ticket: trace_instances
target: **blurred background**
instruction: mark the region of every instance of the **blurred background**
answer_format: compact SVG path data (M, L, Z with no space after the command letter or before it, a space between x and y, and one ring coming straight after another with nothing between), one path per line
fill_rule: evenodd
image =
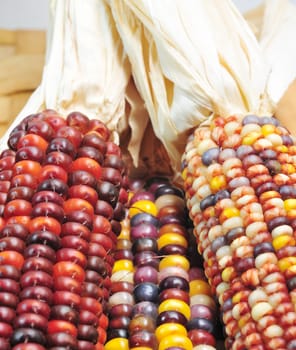
M32 93L38 86L41 80L46 48L46 32L49 22L49 8L50 0L0 0L0 137L25 104ZM234 2L242 12L250 12L263 2L260 0L233 0ZM291 1L296 4L296 0L289 0ZM86 1L84 0L71 0L74 1Z
M0 0L0 27L3 28L3 27L11 29L46 29L48 24L48 8L49 0ZM242 11L246 11L252 8L261 3L261 0L234 0L234 2Z

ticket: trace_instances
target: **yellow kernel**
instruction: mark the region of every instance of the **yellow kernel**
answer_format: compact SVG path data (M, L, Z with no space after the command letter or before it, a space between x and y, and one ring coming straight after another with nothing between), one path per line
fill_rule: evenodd
M186 318L188 320L190 319L191 309L190 311L190 306L185 302L181 300L177 299L167 299L160 303L158 307L158 311L159 313L167 311L173 311L171 310L177 311L183 314Z
M132 261L127 259L120 259L116 261L115 262L112 269L112 273L123 270L131 272L135 271L134 270L134 266Z
M177 233L163 233L165 234L161 235L157 242L159 251L162 248L167 245L174 244L182 246L186 248L188 247L188 242L186 238L181 235Z
M291 265L291 266L287 268L287 273L289 273L291 275L295 276L296 274L296 265Z
M261 127L261 131L264 136L266 136L270 134L275 133L276 129L276 127L274 125L270 124L266 124Z
M183 180L185 181L187 177L188 173L188 169L186 168L182 171L181 175Z
M243 145L253 145L254 142L261 137L262 137L262 134L258 132L254 131L255 132L250 132L250 133L243 137L242 142Z
M240 327L241 330L248 322L250 322L251 315L248 313L247 313L243 315L239 318L238 322L238 326Z
M294 171L296 171L294 166L291 164L282 164L281 169L284 174L290 175L294 173L296 172Z
M293 237L289 235L282 235L274 238L272 243L275 250L278 250L286 246L295 246L295 241L294 237Z
M159 350L165 350L169 348L177 346L177 347L181 347L186 350L193 350L193 345L191 341L187 336L180 334L172 334L168 335L161 340L158 347Z
M139 200L132 204L132 205L129 210L129 215L131 218L135 215L143 212L148 213L156 217L158 210L156 206L152 201L148 200Z
M235 270L232 266L229 266L225 268L222 272L221 276L223 281L226 282L230 282L235 276L236 275Z
M213 177L210 182L210 187L213 192L218 192L220 190L225 189L227 185L226 178L224 175L219 175L214 177Z
M279 152L280 153L287 153L289 150L287 146L283 145L278 145L275 147L275 151Z
M287 218L291 220L295 219L296 217L296 209L292 209L288 211L287 212Z
M198 279L200 280L194 280L190 281L189 286L190 284L190 296L192 296L198 294L205 294L210 296L212 295L210 286L206 281L202 280Z
M128 350L129 348L129 346L128 339L117 337L119 338L114 338L108 341L105 345L105 350Z
M296 199L292 198L284 200L284 207L286 211L293 209L296 209Z
M156 337L159 342L165 337L168 335L173 334L177 334L186 336L187 335L187 331L185 327L183 325L176 323L166 323L162 324L156 328L155 333Z
M127 228L123 229L122 229L118 237L116 238L119 239L125 239L129 240L130 238L130 229L125 229Z
M232 299L232 303L234 304L238 304L242 299L242 292L237 292L233 295Z
M221 220L219 221L223 221L232 217L239 216L240 216L240 212L237 208L233 207L229 208L225 208L222 212L219 219Z
M286 270L294 265L296 265L296 257L292 256L287 257L283 258L278 261L278 265L280 269L282 272L286 271Z
M186 271L188 271L190 267L190 264L188 259L184 256L176 254L175 254L164 257L160 262L159 265L159 270L161 270L165 268L173 266L178 267L180 267Z

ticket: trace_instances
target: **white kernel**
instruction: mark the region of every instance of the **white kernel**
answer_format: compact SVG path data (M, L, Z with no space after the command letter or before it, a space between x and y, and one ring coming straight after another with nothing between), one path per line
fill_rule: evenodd
M117 271L111 275L111 282L119 282L123 281L124 282L128 282L133 283L134 281L134 273L126 270L121 270Z
M256 195L255 197L252 193L251 195L245 195L237 200L236 205L237 203L237 207L241 208L246 205L254 201L255 199L256 201Z
M287 225L280 225L273 229L271 233L272 237L275 238L282 235L288 235L293 236L293 230L291 226Z
M241 133L241 137L243 137L252 132L256 132L261 133L261 127L257 124L252 123L244 125L242 129L240 135Z
M192 350L216 350L216 348L212 346L208 345L201 344L203 345L198 345L193 347Z
M204 152L212 148L218 147L218 146L213 140L209 139L205 139L201 141L200 141L197 146L197 151L200 156L202 156Z
M230 246L226 245L225 245L221 247L217 250L216 255L217 259L219 260L223 258L225 256L231 256L232 254L232 252Z
M224 129L225 133L229 136L234 134L235 132L240 130L241 126L241 125L242 124L235 121L231 121L233 122L229 122L225 124Z
M196 178L195 178L192 184L192 188L195 193L202 185L203 185L207 183L207 180L205 176L200 176Z
M221 175L223 174L223 170L221 165L219 163L215 163L210 165L209 165L207 169L208 180L209 180L216 176Z
M229 170L236 167L241 168L242 168L242 163L240 159L235 157L231 158L230 158L224 161L222 166L224 174L226 175Z
M269 140L274 146L279 146L283 144L283 141L281 136L277 134L273 133L272 134L266 135L266 137L265 138Z
M283 329L280 326L276 325L271 325L264 330L263 334L268 338L278 337L282 337L284 332L283 333Z
M251 203L251 204L244 208L242 208L240 212L242 217L244 217L248 216L252 213L263 214L263 212L261 204L254 202L256 203Z
M243 227L243 221L241 217L235 216L224 221L222 225L222 229L224 234L226 234L232 229L238 227Z
M232 241L230 246L232 251L233 251L239 248L240 247L246 246L250 245L250 241L248 237L244 236L242 236L237 238Z
M217 309L216 308L216 304L213 298L205 294L196 294L190 297L190 306L192 306L198 304L204 305L207 306L213 310Z
M268 231L268 230L267 226L265 222L254 222L250 224L246 227L246 234L249 238L253 238L260 232L264 232Z
M216 288L217 295L220 297L225 291L229 290L230 286L229 283L225 282L222 282L218 284ZM220 302L221 305L224 303Z
M255 265L258 270L266 264L277 264L278 260L275 254L270 252L265 252L267 253L259 254L255 259Z
M265 205L267 205L271 207L284 208L284 201L280 198L273 198L269 199L269 200L265 202Z
M203 199L208 196L212 194L211 188L210 188L209 184L205 184L203 185L197 190L196 195L201 199Z
M273 145L271 141L265 138L261 138L261 139L256 140L253 145L253 148L257 151L263 151L261 150L269 149L273 147Z
M255 304L251 311L251 315L254 321L256 321L260 320L263 316L268 314L272 312L273 309L271 305L267 302L260 302Z
M236 188L231 192L231 196L232 200L236 201L242 197L246 195L255 195L255 190L250 186L241 186Z
M259 288L255 289L257 290L252 291L248 297L248 302L251 308L252 308L258 303L264 301L268 301L268 297L264 290Z
M262 282L264 282L264 284L269 284L277 282L280 282L282 280L282 276L280 272L272 272L274 273L269 273L268 275L263 278Z
M222 270L227 267L231 265L232 265L232 256L228 256L230 255L226 256L225 256L221 258L218 262L218 266L220 270Z
M216 225L212 227L211 227L208 233L208 237L211 242L215 240L218 237L222 236L222 226L220 225Z

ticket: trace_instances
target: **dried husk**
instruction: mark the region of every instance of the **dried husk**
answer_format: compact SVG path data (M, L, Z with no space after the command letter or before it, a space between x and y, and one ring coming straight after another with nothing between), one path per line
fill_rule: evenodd
M62 1L50 0L50 22L47 34L46 56L41 83L31 96L27 103L12 123L10 127L1 140L0 150L6 148L9 134L21 121L25 116L47 109L54 109L64 117L72 111L79 111L85 114L90 118L97 118L104 122L113 133L114 141L118 144L122 134L128 135L127 146L130 142L130 157L135 166L138 166L143 133L149 120L148 114L132 80L129 61L125 53L108 4L106 0L68 0Z
M292 40L296 27L295 7L287 1L273 0L265 2L263 23L258 41L247 22L231 1L225 0L215 0L210 2L201 0L183 0L154 2L146 0L110 0L113 14L126 51L130 60L136 85L144 100L156 135L164 144L176 174L179 170L181 155L185 147L187 136L193 128L208 122L214 114L223 115L255 113L259 115L270 115L274 113L276 104L294 78L296 65L291 63L296 59L295 46Z

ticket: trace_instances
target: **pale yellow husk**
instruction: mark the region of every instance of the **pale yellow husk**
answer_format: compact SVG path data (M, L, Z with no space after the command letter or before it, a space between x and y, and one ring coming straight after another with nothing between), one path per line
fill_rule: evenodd
M38 112L44 109L55 109L64 116L73 111L79 111L91 118L97 118L104 122L113 131L114 141L118 143L120 135L130 129L137 127L137 122L140 118L143 128L138 127L138 132L131 133L129 138L131 145L132 158L137 165L143 133L148 122L148 113L142 108L143 102L131 80L130 64L123 49L122 42L116 29L109 5L106 0L68 0L62 1L50 0L50 24L47 36L46 56L41 83L32 95L25 106L16 118L0 142L0 149L5 149L10 131L27 115ZM129 85L127 97L125 91ZM128 115L126 112L128 104Z
M274 0L265 2L264 18L258 41L252 30L242 15L230 0L164 0L160 1L138 0L109 0L116 24L132 66L133 75L137 86L145 102L156 134L163 142L176 172L180 170L180 160L190 131L202 123L208 122L213 114L223 115L255 113L261 115L273 114L276 104L295 76L295 70L291 63L296 57L295 46L290 33L295 33L296 25L295 6L291 7L288 1ZM283 26L289 17L289 24ZM287 35L290 39L285 42Z

